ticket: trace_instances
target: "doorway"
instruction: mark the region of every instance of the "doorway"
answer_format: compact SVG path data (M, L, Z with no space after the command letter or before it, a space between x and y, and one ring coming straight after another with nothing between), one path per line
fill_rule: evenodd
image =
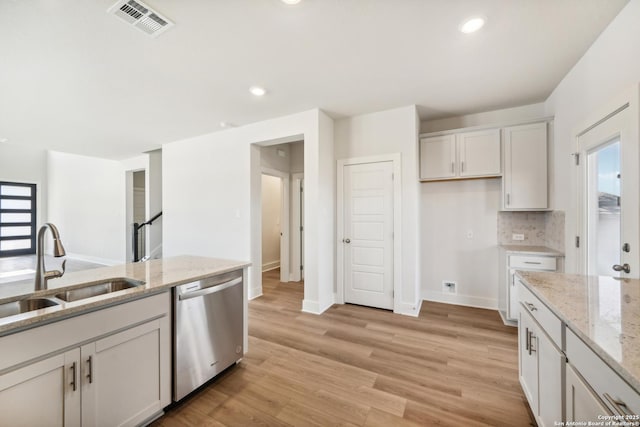
M338 301L386 309L394 309L395 304L396 286L400 284L400 231L401 227L400 202L400 159L398 155L371 158L342 160L338 161L338 259Z
M146 220L146 177L145 179L146 172L143 170L133 172L133 223L140 224L144 223ZM146 254L146 242L147 238L145 229L144 227L140 229L138 238L134 240L136 243L136 248L134 248L134 254L137 254L137 259L143 258Z
M640 248L639 230L640 216L637 187L639 180L638 168L639 164L638 140L634 138L632 113L627 103L578 135L579 182L580 186L579 227L580 244L579 269L582 274L621 277L639 277L640 264L639 260Z
M281 240L283 236L282 223L283 185L281 177L266 174L262 173L262 273L280 268L283 257Z

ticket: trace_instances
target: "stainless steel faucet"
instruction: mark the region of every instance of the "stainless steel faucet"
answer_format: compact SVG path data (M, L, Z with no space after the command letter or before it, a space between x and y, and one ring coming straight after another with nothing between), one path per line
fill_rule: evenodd
M54 257L61 257L67 255L61 241L57 227L51 223L45 223L39 230L37 240L37 261L35 277L35 291L43 290L47 289L47 281L54 278L62 277L66 269L66 258L62 264L62 271L56 270L46 271L44 260L44 238L47 228L51 230L53 236L54 248Z

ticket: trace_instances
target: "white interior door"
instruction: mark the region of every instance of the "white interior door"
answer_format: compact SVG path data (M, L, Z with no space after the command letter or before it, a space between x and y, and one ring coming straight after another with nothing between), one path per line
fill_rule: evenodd
M345 165L343 173L344 196L344 235L342 243L344 247L344 282L345 302L393 310L393 227L394 223L393 170L393 161L382 161L384 162Z
M639 255L639 232L640 216L638 188L639 177L638 168L640 163L637 136L635 136L630 108L626 108L579 136L578 141L580 168L579 174L581 187L580 194L581 234L582 240L581 245L580 270L583 274L625 277L639 277L640 268Z

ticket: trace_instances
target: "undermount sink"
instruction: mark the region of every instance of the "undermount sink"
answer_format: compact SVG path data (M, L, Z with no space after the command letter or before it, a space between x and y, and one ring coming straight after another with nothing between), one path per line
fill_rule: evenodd
M36 298L32 299L24 299L0 304L0 318L2 318L14 315L28 312L40 309L59 305L57 302L50 299L40 298Z
M71 302L119 291L128 289L143 285L146 282L123 278L125 279L111 279L107 281L92 284L82 287L65 291L54 296L66 302Z

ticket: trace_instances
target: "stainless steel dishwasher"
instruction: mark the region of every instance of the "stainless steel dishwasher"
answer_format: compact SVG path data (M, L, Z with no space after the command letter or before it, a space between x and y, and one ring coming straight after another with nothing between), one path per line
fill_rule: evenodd
M228 367L243 357L243 270L231 272L178 286L174 290L174 381L173 400L178 401Z

